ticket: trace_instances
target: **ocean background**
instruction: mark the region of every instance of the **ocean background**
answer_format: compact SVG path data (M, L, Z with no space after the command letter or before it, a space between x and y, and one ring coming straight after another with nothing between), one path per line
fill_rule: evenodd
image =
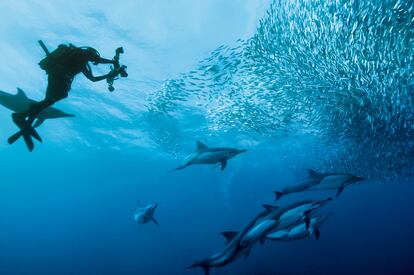
M129 77L115 82L115 91L109 94L105 83L90 83L81 75L75 79L69 97L54 106L77 116L46 121L38 130L44 141L30 154L21 140L10 147L6 139L16 131L8 109L0 108L1 127L0 242L0 274L202 274L202 269L185 269L195 260L205 258L223 249L224 239L219 232L241 229L262 210L261 204L283 204L308 198L321 199L335 195L336 191L301 193L287 196L276 203L273 192L306 177L306 168L327 172L347 172L366 177L366 182L350 186L322 211L335 213L321 229L321 238L317 241L313 238L292 242L270 242L256 245L247 259L240 259L222 268L212 269L212 274L414 274L414 240L413 198L414 194L414 4L410 1L299 1L230 1L89 1L0 1L0 27L2 60L0 90L14 94L19 86L31 99L42 100L47 83L46 75L36 64L45 56L36 41L42 39L50 50L62 43L96 47L104 57L112 58L115 48L122 46L126 50L120 61L128 66ZM201 165L168 174L194 149L197 139L210 146L233 147L249 150L231 160L224 171ZM145 203L159 203L155 216L161 226L149 222L140 229L133 218L138 199ZM95 74L107 73L108 67L93 68Z

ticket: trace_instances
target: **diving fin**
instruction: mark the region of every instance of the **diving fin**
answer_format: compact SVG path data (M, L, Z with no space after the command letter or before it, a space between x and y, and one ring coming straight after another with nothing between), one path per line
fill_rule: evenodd
M30 134L24 133L23 136L24 141L29 151L32 152L34 149L34 143L32 138Z
M38 127L42 124L44 123L45 119L41 118L42 119L37 118L33 126L33 128L37 128Z
M32 152L34 148L34 145L32 137L39 141L39 142L43 142L40 136L34 128L30 125L25 125L25 127L21 128L22 129L8 138L8 143L11 144L15 143L22 135L26 145L30 152Z
M12 144L18 140L22 135L22 131L18 131L18 132L14 134L8 138L8 143L11 144Z

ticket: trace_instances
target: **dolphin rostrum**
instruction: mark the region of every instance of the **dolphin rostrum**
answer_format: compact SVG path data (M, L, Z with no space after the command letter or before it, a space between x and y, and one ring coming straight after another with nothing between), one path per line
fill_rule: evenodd
M320 228L325 221L333 214L332 213L325 215L311 218L309 228L306 228L305 224L301 222L297 223L298 224L292 227L274 231L269 234L267 234L266 239L276 241L291 241L303 239L311 236L312 234L315 235L316 240L318 240L320 236Z
M233 148L218 148L208 147L198 140L196 150L185 158L182 165L170 171L181 170L188 166L198 164L214 164L221 165L221 170L224 170L227 164L227 161L232 158L239 154L248 151L246 150L241 150Z
M364 181L366 179L363 177L359 177L351 174L341 173L331 173L327 174L319 173L315 171L308 169L309 174L309 178L298 183L292 186L287 186L281 191L275 191L276 199L277 200L283 196L292 193L305 191L320 190L337 190L336 196L339 196L343 191L345 187L349 185L360 181Z
M22 112L28 109L32 103L37 102L28 98L24 92L24 91L17 87L17 94L13 95L2 91L0 91L0 104L9 109L15 112ZM66 113L51 106L39 113L36 119L34 126L35 128L39 126L43 123L45 119L51 119L65 117L74 117L74 115Z
M135 221L139 224L142 225L151 221L154 222L158 227L158 223L154 217L154 213L158 205L158 203L154 204L144 205L139 201L138 202L138 206L135 212L134 217Z

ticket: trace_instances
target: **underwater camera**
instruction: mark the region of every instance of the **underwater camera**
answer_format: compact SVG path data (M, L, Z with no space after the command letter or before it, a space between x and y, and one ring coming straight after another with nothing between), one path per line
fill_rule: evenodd
M127 66L123 65L120 65L119 62L120 54L121 54L125 53L122 47L120 47L116 49L114 59L112 60L116 61L114 65L112 67L111 65L111 70L108 77L107 76L108 89L111 93L112 92L116 89L113 86L114 82L119 76L123 77L127 77L128 75L127 70L126 72Z

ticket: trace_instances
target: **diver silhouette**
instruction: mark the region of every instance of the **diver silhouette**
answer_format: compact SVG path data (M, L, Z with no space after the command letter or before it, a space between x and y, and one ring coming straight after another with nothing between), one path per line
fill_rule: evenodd
M33 122L42 110L67 97L74 79L77 74L82 73L90 80L94 82L103 80L107 80L109 91L114 91L113 82L118 76L127 77L126 66L120 66L119 61L119 56L123 51L122 47L118 48L113 59L102 58L97 50L91 47L76 47L72 44L66 45L61 44L54 51L49 52L43 42L39 40L39 43L45 52L47 56L39 62L39 66L44 70L48 76L48 84L45 97L42 101L34 103L25 111L11 114L14 122L21 130L10 137L8 141L11 145L22 136L30 152L34 149L33 137L39 141L42 141L36 130L32 126ZM93 76L89 61L95 65L102 64L112 64L111 71L107 74L99 76Z

